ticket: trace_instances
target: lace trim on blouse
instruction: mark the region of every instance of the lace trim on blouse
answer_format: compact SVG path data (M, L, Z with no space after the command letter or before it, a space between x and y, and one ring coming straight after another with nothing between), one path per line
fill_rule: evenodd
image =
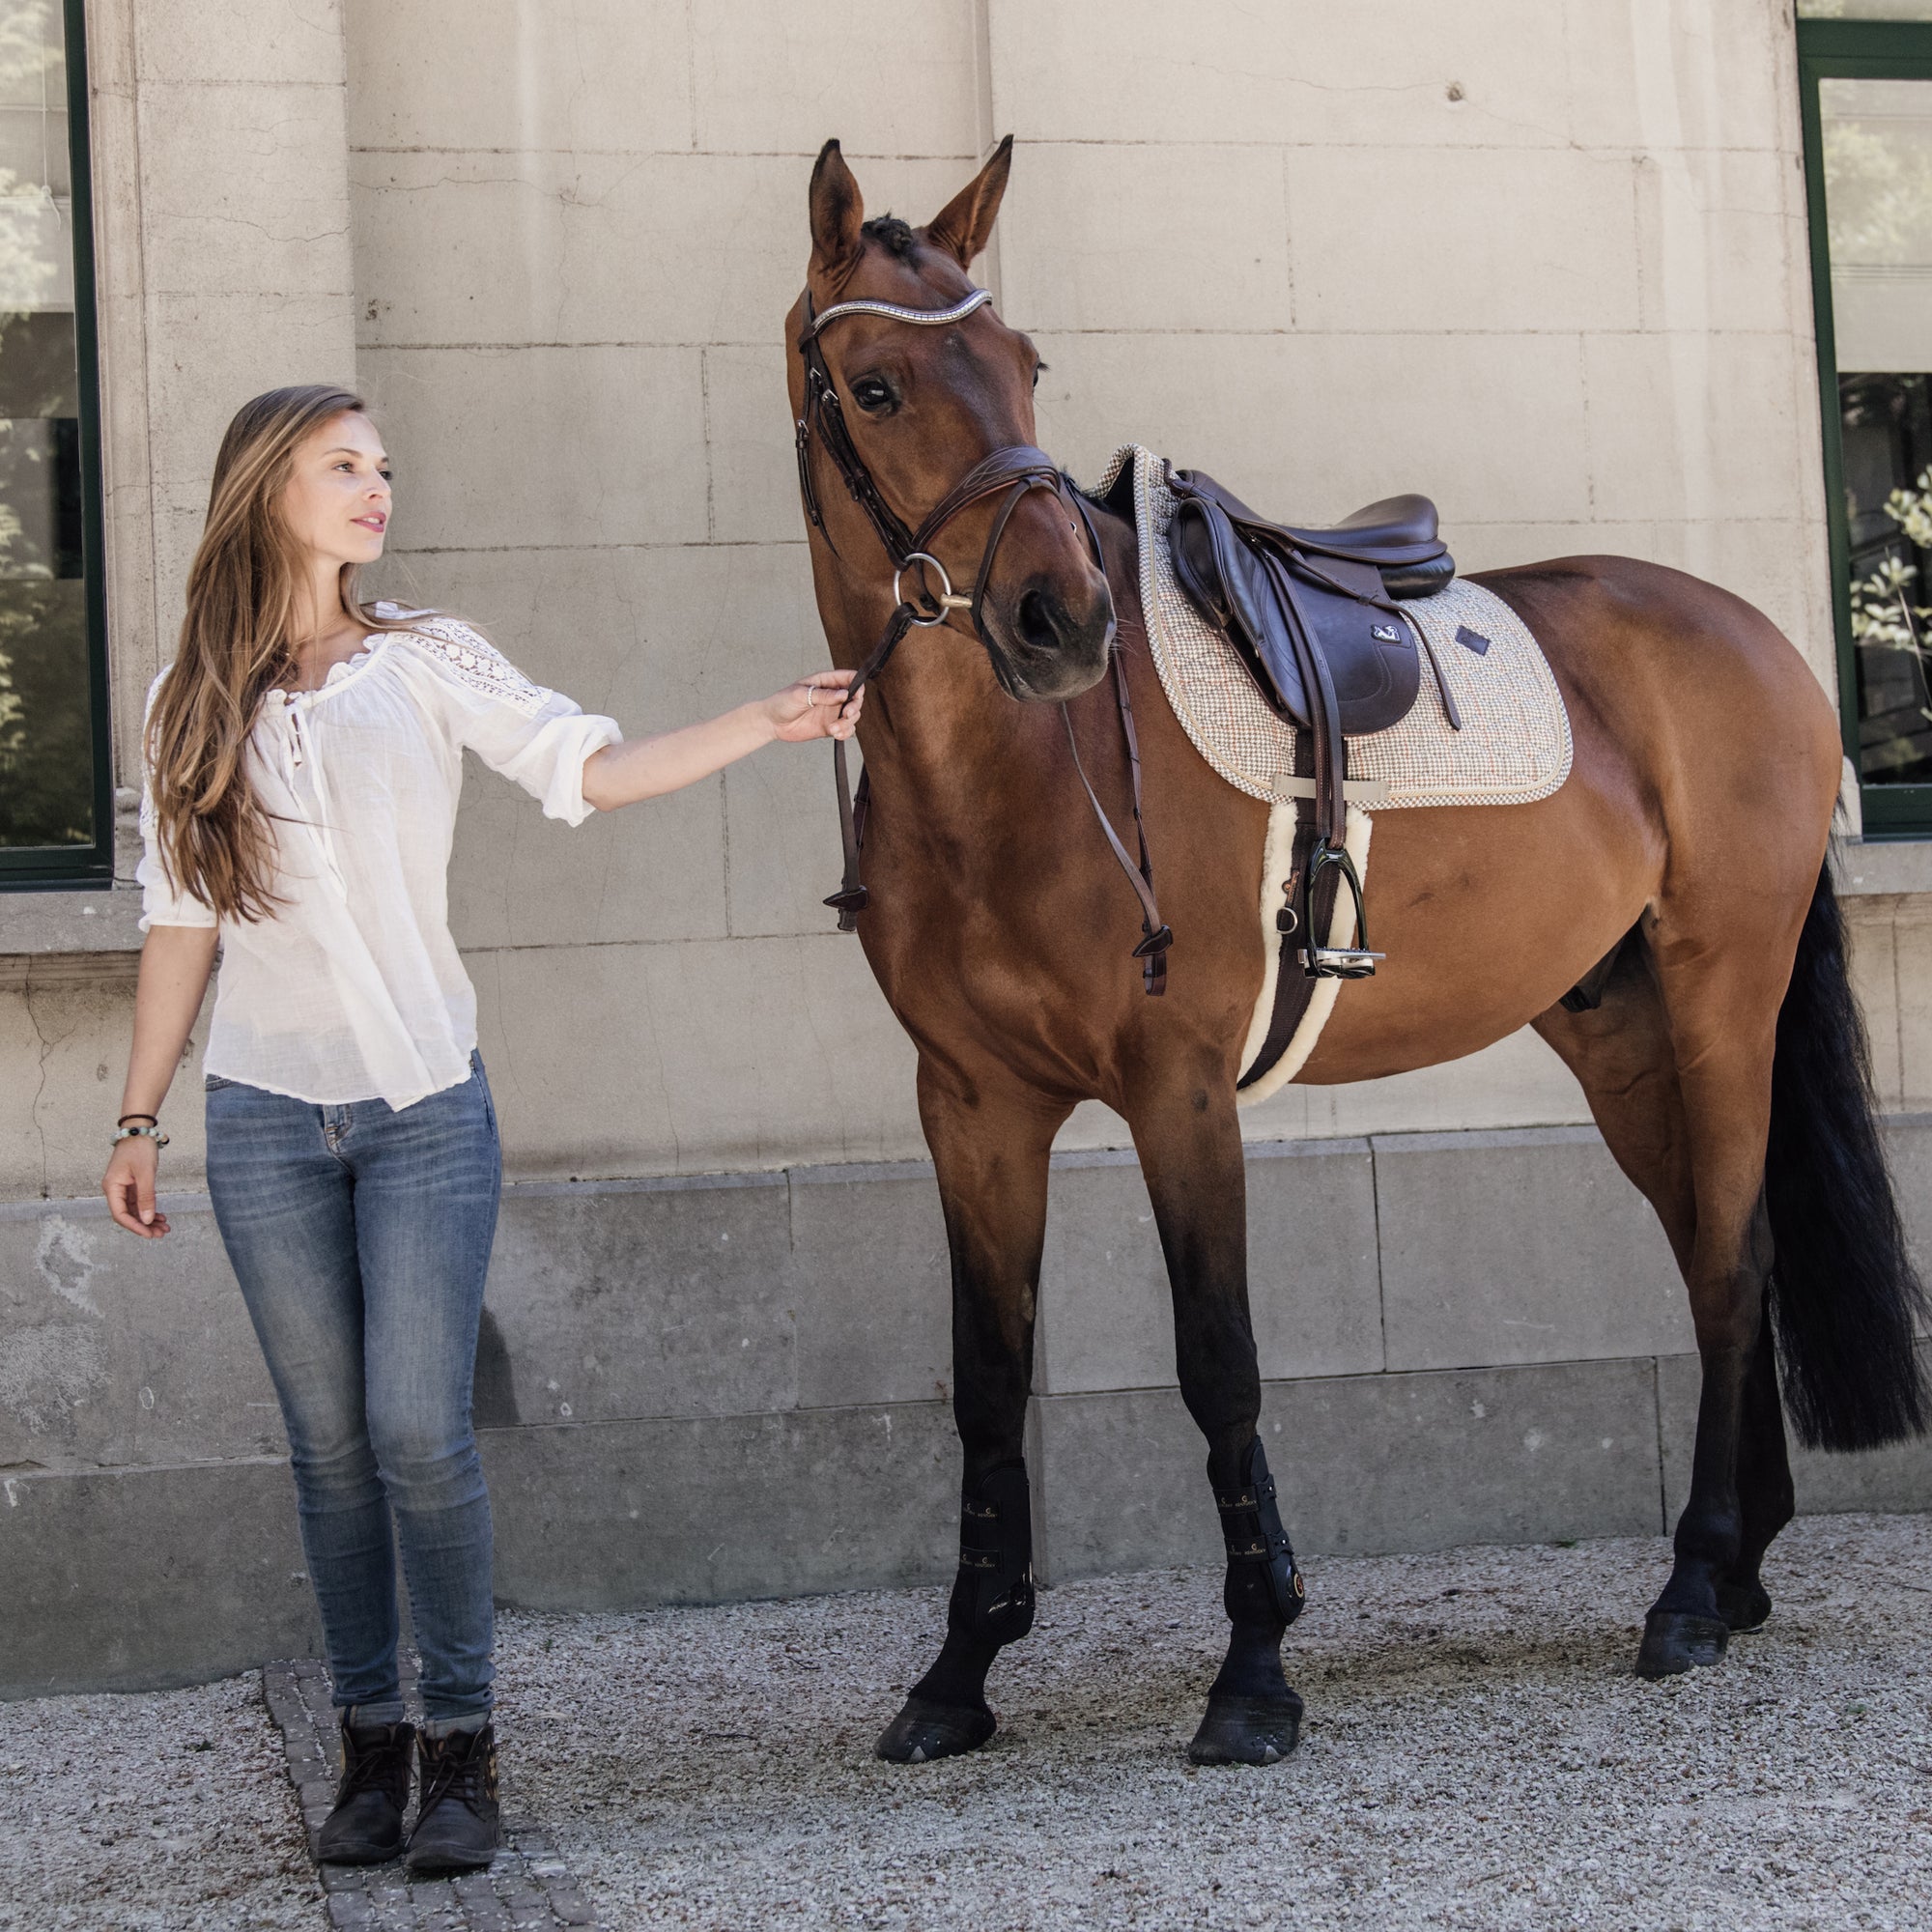
M463 683L479 692L504 701L527 715L535 716L549 701L551 695L527 679L477 632L457 618L438 617L417 621L408 632L396 634L410 639L445 666Z

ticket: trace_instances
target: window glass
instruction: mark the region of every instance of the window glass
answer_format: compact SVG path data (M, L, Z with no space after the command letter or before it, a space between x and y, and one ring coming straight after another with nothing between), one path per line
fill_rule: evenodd
M82 557L82 495L74 298L74 265L63 10L54 0L0 0L0 848L87 846L94 840L94 749L88 626Z
M1819 84L1833 319L1842 428L1844 506L1848 528L1852 632L1857 658L1861 775L1867 783L1932 782L1932 79L1823 78Z

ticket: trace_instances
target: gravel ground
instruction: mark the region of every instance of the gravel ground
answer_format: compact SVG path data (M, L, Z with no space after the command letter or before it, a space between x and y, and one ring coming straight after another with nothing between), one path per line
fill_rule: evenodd
M1654 1687L1629 1674L1642 1612L1668 1561L1661 1540L1310 1562L1311 1607L1291 1637L1291 1677L1309 1701L1305 1744L1269 1771L1189 1769L1183 1754L1221 1647L1217 1576L1161 1572L1045 1591L1035 1636L1003 1659L991 1688L1003 1729L977 1756L913 1769L877 1764L869 1744L926 1660L944 1612L938 1590L616 1616L504 1618L501 1660L506 1801L545 1824L611 1932L646 1925L1037 1928L1151 1926L1698 1928L1923 1927L1932 1908L1932 1517L1808 1519L1781 1537L1767 1577L1778 1605L1767 1633L1738 1641L1722 1669ZM321 1927L321 1894L302 1867L298 1821L255 1680L186 1692L0 1706L0 1927Z
M0 1927L9 1932L255 1932L255 1927L322 1932L327 1916L277 1731L264 1705L259 1675L179 1691L0 1703Z

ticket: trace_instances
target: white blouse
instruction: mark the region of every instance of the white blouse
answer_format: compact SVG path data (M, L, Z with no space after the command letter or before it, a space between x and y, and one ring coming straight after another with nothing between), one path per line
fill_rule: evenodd
M581 786L586 758L622 738L618 724L527 680L475 631L453 617L424 616L409 630L372 634L360 655L332 668L321 689L292 696L271 691L249 743L248 775L274 833L276 913L261 921L219 920L211 908L171 886L160 864L150 786L143 784L143 925L220 926L222 960L204 1068L210 1073L320 1105L381 1098L398 1110L468 1079L475 1038L475 996L447 928L447 873L465 746L541 800L546 814L576 826L590 813ZM376 607L384 617L410 614L393 606Z

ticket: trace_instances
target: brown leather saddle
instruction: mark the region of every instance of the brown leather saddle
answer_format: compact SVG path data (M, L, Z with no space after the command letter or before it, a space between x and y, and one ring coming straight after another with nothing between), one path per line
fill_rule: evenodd
M1389 729L1409 714L1420 691L1420 632L1402 616L1400 602L1435 594L1455 580L1455 563L1438 532L1435 505L1424 496L1405 495L1369 504L1330 529L1286 526L1262 517L1204 471L1169 469L1167 483L1178 503L1167 532L1177 578L1202 614L1228 637L1266 702L1295 729L1313 776L1312 809L1300 827L1276 925L1283 936L1276 1006L1267 1045L1240 1081L1244 1087L1264 1075L1286 1049L1316 978L1367 978L1380 956L1368 950L1360 881L1345 844L1347 740ZM1337 892L1346 883L1354 900L1355 929L1351 946L1327 947ZM1448 684L1437 674L1448 723L1462 726Z
M1317 684L1325 669L1344 736L1362 736L1387 729L1408 715L1420 687L1416 635L1399 613L1397 599L1431 595L1453 580L1456 567L1437 532L1435 507L1426 497L1404 496L1367 506L1332 530L1313 530L1270 523L1202 471L1171 472L1170 489L1179 499L1169 533L1177 576L1196 606L1233 640L1273 709L1302 729L1317 729L1324 708Z

